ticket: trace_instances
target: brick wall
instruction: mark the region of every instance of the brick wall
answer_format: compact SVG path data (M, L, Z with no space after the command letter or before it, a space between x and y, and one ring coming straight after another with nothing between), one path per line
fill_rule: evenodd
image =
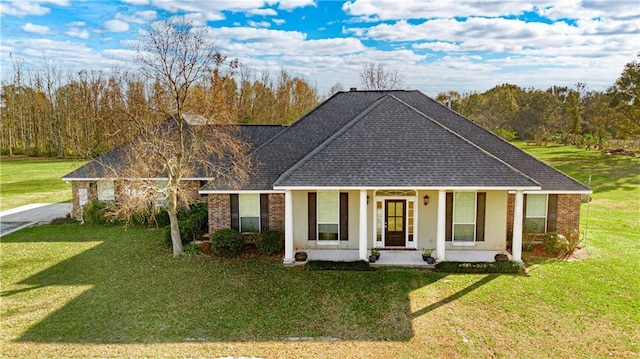
M86 189L88 196L88 202L90 202L97 199L98 194L97 191L97 186L95 181L71 181L72 193L72 213L74 218L78 220L82 220L82 212L80 206L79 189Z
M579 233L580 208L581 202L581 194L567 194L565 195L559 195L558 200L557 232L569 237L573 233Z
M580 207L581 201L581 194L558 194L557 222L556 227L558 233L568 236L575 232L579 232ZM512 239L514 209L515 205L515 194L509 194L507 204L507 229L508 239Z
M209 228L211 234L218 230L231 227L230 198L229 194L209 194L208 197L209 221ZM268 195L269 197L269 228L284 233L285 228L284 227L284 211L285 201L284 194L276 193L272 193Z
M285 226L285 195L281 193L273 193L268 195L269 197L269 226L271 230L276 230L284 234Z
M212 234L218 230L231 227L230 200L229 194L209 194L208 197L209 225L209 232Z

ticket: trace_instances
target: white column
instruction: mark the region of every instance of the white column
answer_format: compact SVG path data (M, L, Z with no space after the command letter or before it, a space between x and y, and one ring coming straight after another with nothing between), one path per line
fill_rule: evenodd
M524 200L523 191L520 190L515 192L515 198L514 215L513 226L512 249L512 257L513 261L521 262L522 244L523 222L523 214Z
M359 258L366 261L368 259L367 250L367 190L360 190L359 215Z
M293 233L293 205L292 194L290 190L286 190L285 193L285 252L284 265L290 265L294 263L294 256Z
M437 261L443 261L446 259L445 252L445 243L446 221L446 192L443 190L439 190L438 194L437 213L437 228L436 247Z

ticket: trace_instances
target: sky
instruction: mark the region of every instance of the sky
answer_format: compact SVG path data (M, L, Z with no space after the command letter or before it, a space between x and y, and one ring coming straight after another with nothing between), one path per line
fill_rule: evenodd
M135 69L136 41L141 33L155 22L170 19L184 19L199 27L208 27L212 41L224 54L257 73L265 71L275 73L281 69L309 80L322 95L338 82L345 88L362 87L359 76L364 64L374 62L403 75L405 89L417 89L432 96L445 91L481 92L506 82L526 88L546 89L553 85L573 87L579 82L586 83L588 90L604 91L613 84L627 63L636 60L640 49L640 0L581 1L577 0L540 1L394 0L351 0L345 1L287 0L0 0L0 74L4 82L12 78L12 61L20 62L24 71L40 71L48 65L72 73L82 69L110 71L115 68Z

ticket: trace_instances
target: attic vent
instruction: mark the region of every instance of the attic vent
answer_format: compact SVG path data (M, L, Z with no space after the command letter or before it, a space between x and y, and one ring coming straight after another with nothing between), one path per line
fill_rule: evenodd
M351 87L350 90L350 92L354 92L357 91L357 87Z

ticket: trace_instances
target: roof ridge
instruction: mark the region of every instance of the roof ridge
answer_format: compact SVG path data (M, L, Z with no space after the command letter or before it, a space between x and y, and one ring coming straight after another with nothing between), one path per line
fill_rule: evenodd
M461 139L489 157L494 159L503 164L515 172L528 179L533 183L541 187L542 185L537 181L535 179L516 168L512 166L508 163L484 149L460 134L441 123L435 120L426 114L422 112L408 103L392 95L388 95L401 103L438 126L442 128L446 131Z
M287 178L303 165L309 161L317 155L323 150L332 142L343 135L346 131L352 127L374 109L379 106L382 101L393 95L385 94L385 95L376 100L370 105L337 131L297 162L290 167L279 176L273 184L274 187L279 183Z
M274 141L274 140L293 128L300 122L315 112L327 102L341 92L336 92L335 94L323 101L297 120L290 125L283 126L285 129L280 132L252 150L246 155L252 155L265 146Z
M528 153L516 146L512 144L503 138L488 130L481 126L477 123L473 121L469 120L464 116L458 112L449 108L418 91L416 91L425 97L429 100L446 109L452 112L463 119L467 120L474 126L484 131L494 138L500 141L509 146L513 149L536 161L550 168L561 175L586 189L590 190L592 189L585 185L583 183L554 167L532 155ZM505 162L508 166L513 167L509 164ZM473 143L473 141L467 141ZM439 122L434 120L432 121Z

